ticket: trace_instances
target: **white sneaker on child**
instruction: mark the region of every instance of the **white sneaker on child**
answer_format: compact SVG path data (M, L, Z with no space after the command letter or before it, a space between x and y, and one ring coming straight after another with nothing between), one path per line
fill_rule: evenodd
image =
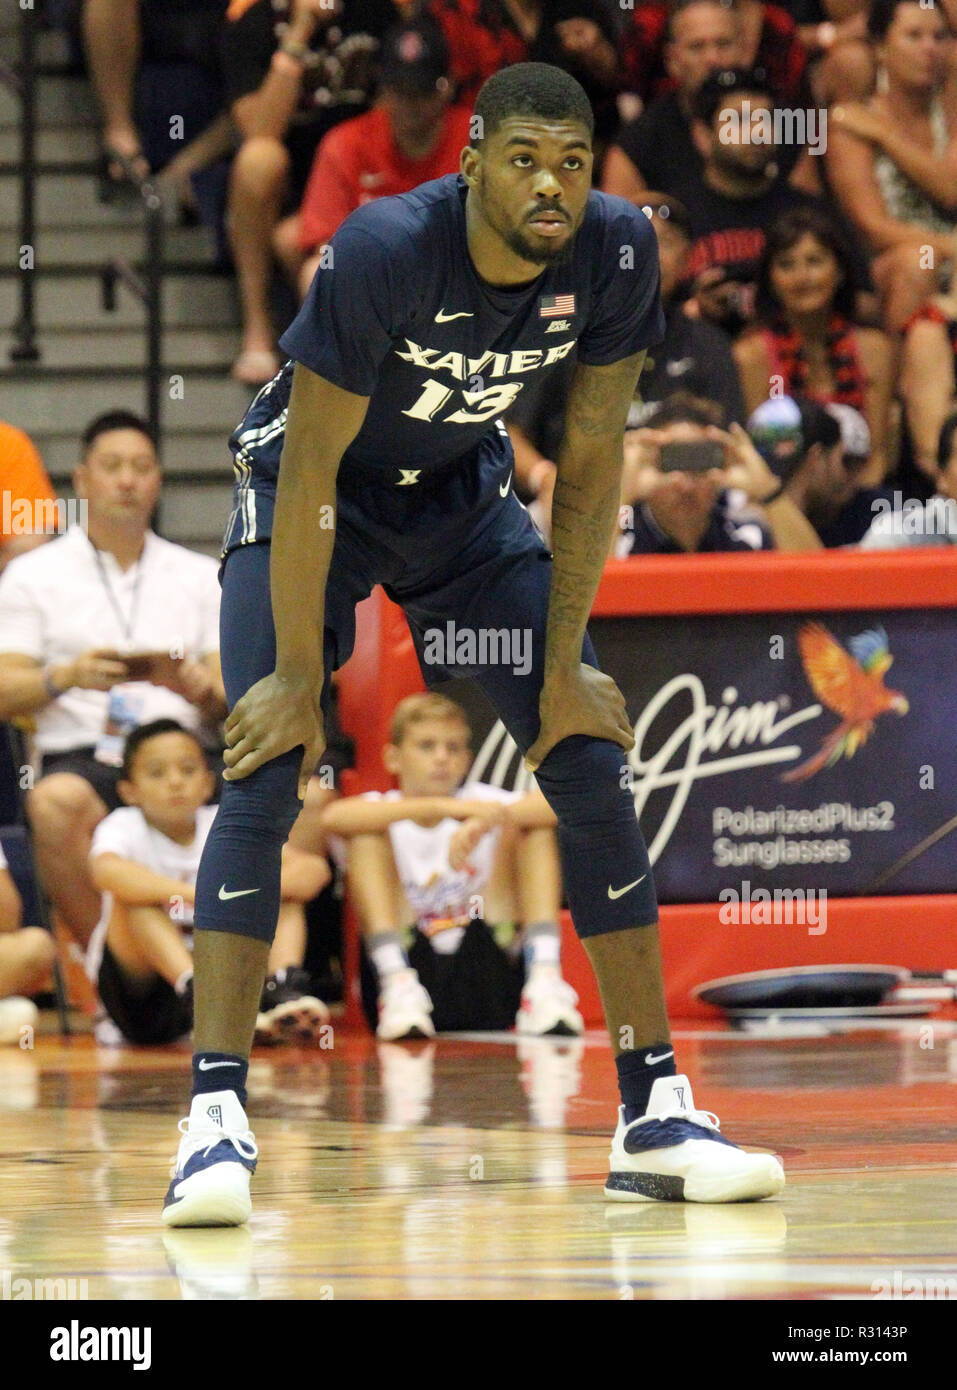
M434 1037L435 1029L431 1018L432 1002L427 992L421 984L416 971L409 968L386 975L380 987L379 1004L379 1017L376 1035L381 1041Z
M23 1029L35 1028L39 1015L37 1008L33 1001L27 998L16 996L11 996L0 1000L0 1044L17 1044L21 1041Z
M578 997L576 991L562 977L557 968L533 966L522 992L520 1009L516 1018L516 1029L520 1034L536 1036L552 1035L567 1036L580 1036L584 1031L584 1021L577 1009Z

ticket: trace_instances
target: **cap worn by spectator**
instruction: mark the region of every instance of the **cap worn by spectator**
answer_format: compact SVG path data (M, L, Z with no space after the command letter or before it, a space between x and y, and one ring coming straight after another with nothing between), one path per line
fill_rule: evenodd
M440 30L433 24L414 22L395 27L384 37L380 81L381 85L409 96L427 96L448 91L451 59L448 47Z
M770 468L785 484L800 465L808 446L805 439L801 409L791 396L782 396L769 399L758 406L748 419L746 428L756 448Z
M869 428L865 417L853 407L843 403L830 402L825 407L826 411L836 420L840 428L843 447L845 464L852 468L856 465L865 463L871 455L871 437Z

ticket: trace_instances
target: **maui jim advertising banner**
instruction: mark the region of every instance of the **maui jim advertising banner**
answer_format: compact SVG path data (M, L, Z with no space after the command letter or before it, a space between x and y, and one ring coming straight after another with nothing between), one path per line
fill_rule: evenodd
M721 890L746 880L755 888L814 888L835 896L956 892L957 880L957 618L947 609L592 619L589 628L602 666L623 691L636 734L635 748L623 757L653 864L661 903L716 901ZM476 757L470 776L508 787L530 784L516 749L478 690L458 680L442 688L465 705L473 722Z

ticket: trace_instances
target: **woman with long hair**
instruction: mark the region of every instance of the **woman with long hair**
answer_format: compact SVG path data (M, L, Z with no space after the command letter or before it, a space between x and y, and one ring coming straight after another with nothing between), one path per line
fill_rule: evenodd
M847 246L838 228L822 210L808 204L783 213L769 228L758 272L755 303L756 323L735 344L733 349L749 413L770 396L801 395L823 403L851 405L865 416L871 433L872 455L860 483L877 485L887 471L894 361L893 344L884 332L856 324Z
M872 274L883 299L885 326L897 334L925 299L945 287L951 272L957 226L957 93L946 81L948 50L953 37L944 11L930 0L872 0L867 23L879 65L877 90L867 101L839 103L830 109L827 166L828 180L849 220L859 229L873 258Z

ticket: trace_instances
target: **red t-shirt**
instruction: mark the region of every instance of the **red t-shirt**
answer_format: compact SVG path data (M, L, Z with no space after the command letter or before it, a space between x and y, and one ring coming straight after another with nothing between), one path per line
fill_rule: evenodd
M428 0L426 10L442 27L451 56L451 77L457 88L457 100L464 104L472 103L481 85L502 67L528 60L529 46L519 32L503 0Z
M458 171L461 148L469 142L470 107L454 106L446 111L439 140L431 153L422 160L410 160L397 148L387 111L380 106L338 125L323 138L315 157L300 212L299 245L306 252L329 241L345 218L365 202L410 191L422 183Z

